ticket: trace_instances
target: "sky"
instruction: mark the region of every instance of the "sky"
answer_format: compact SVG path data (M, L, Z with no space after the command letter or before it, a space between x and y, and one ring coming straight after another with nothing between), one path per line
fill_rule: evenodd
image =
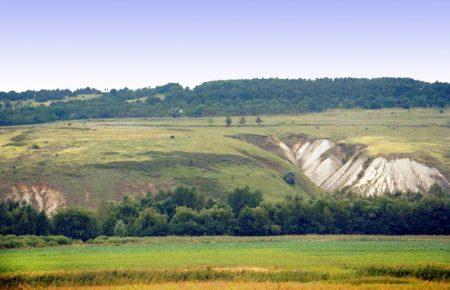
M174 81L190 88L206 81L223 79L258 78L276 77L280 78L363 77L407 77L432 82L437 81L450 82L450 1L444 0L389 0L291 1L287 0L257 1L234 0L220 1L174 1L104 0L50 1L0 0L0 91L38 89L94 87L98 89L151 87Z

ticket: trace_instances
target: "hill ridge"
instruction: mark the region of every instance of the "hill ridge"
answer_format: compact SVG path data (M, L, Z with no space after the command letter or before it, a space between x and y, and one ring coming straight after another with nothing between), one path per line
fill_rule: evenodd
M438 82L431 83L405 78L376 78L372 79L356 78L325 78L312 80L302 79L283 79L271 78L263 79L224 80L205 82L191 89L176 83L171 83L161 86L136 89L113 89L104 93L90 87L74 91L66 90L47 90L18 92L0 92L0 125L31 124L62 120L102 118L145 117L175 117L186 116L191 117L236 115L291 114L321 111L338 108L355 108L374 109L400 107L407 109L413 107L437 107L444 108L450 105L450 84Z

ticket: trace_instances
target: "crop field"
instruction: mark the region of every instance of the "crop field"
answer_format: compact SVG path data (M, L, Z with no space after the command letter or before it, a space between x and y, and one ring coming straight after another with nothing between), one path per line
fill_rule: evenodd
M127 285L163 283L168 287L173 283L180 283L189 289L189 283L193 281L202 281L204 288L213 287L214 283L230 283L238 288L247 288L245 283L250 283L255 290L260 282L268 289L282 282L285 287L308 282L318 289L329 284L363 286L378 284L411 286L447 288L450 275L450 241L449 237L411 236L395 237L379 236L325 236L308 235L302 236L258 237L185 237L111 238L101 237L83 244L37 248L24 248L0 251L0 281L6 285L24 284L34 286L90 286Z
M238 124L238 117L233 117L233 125L226 128L223 117L206 118L150 119L116 119L69 121L29 126L0 127L0 194L8 193L13 185L21 184L46 186L64 193L68 205L95 207L101 200L120 200L125 193L141 194L172 188L178 185L195 186L198 190L221 198L225 192L240 186L248 185L252 188L262 190L266 200L279 200L292 193L311 195L320 194L321 190L299 172L297 185L293 186L286 184L282 178L284 172L294 170L293 166L284 159L249 143L230 137L242 134L258 134L281 137L301 133L318 137L324 137L343 142L365 144L369 154L376 156L383 155L394 155L411 156L416 160L437 167L446 177L450 176L450 130L449 126L450 110L440 111L433 109L384 109L380 110L337 110L320 113L298 115L262 116L263 122L259 127L255 122L255 116L247 116L245 125Z

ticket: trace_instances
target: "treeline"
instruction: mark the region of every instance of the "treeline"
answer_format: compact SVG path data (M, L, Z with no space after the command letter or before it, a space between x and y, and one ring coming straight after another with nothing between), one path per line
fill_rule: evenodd
M283 202L269 203L263 201L261 192L251 190L247 187L237 189L227 195L224 201L219 203L198 193L194 188L179 187L175 190L137 198L126 196L121 203L102 203L95 212L74 208L61 210L49 219L44 213L38 213L31 206L14 202L0 204L0 234L31 235L40 235L55 234L86 241L99 235L114 236L217 235L243 235L247 236L301 234L373 234L396 235L413 234L446 235L450 234L450 201L447 194L437 191L424 197L420 194L372 197L368 198L348 195L338 198L328 198L303 199L298 196L289 196Z
M101 93L99 90L88 87L82 89L78 89L73 91L66 89L44 90L40 90L36 91L32 90L28 90L23 92L17 92L13 91L7 92L0 92L0 101L13 101L34 100L38 102L45 102L50 100L54 100L63 99L66 97L81 95L86 94L97 94Z
M414 107L447 107L450 103L450 83L429 83L406 78L385 78L367 79L345 78L334 79L325 78L316 80L294 79L260 79L215 81L203 83L193 89L185 88L178 84L172 83L162 86L132 90L126 88L103 93L100 98L85 100L75 100L68 102L53 102L48 106L11 106L5 101L33 98L37 100L57 100L69 95L101 92L89 88L74 92L63 90L14 93L16 92L0 93L0 125L27 124L72 119L127 117L174 117L185 116L194 117L220 115L248 115L317 112L335 108L358 108L373 109L395 107L409 108Z

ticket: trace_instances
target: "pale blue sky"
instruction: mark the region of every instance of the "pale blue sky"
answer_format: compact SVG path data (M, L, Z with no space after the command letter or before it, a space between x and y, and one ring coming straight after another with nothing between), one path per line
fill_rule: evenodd
M134 88L177 82L191 87L206 80L266 77L292 78L400 76L429 81L450 81L450 1L439 0L419 1L410 0L350 1L193 1L47 1L0 0L0 90L19 90L49 88L76 88L89 86L101 89L127 87Z

